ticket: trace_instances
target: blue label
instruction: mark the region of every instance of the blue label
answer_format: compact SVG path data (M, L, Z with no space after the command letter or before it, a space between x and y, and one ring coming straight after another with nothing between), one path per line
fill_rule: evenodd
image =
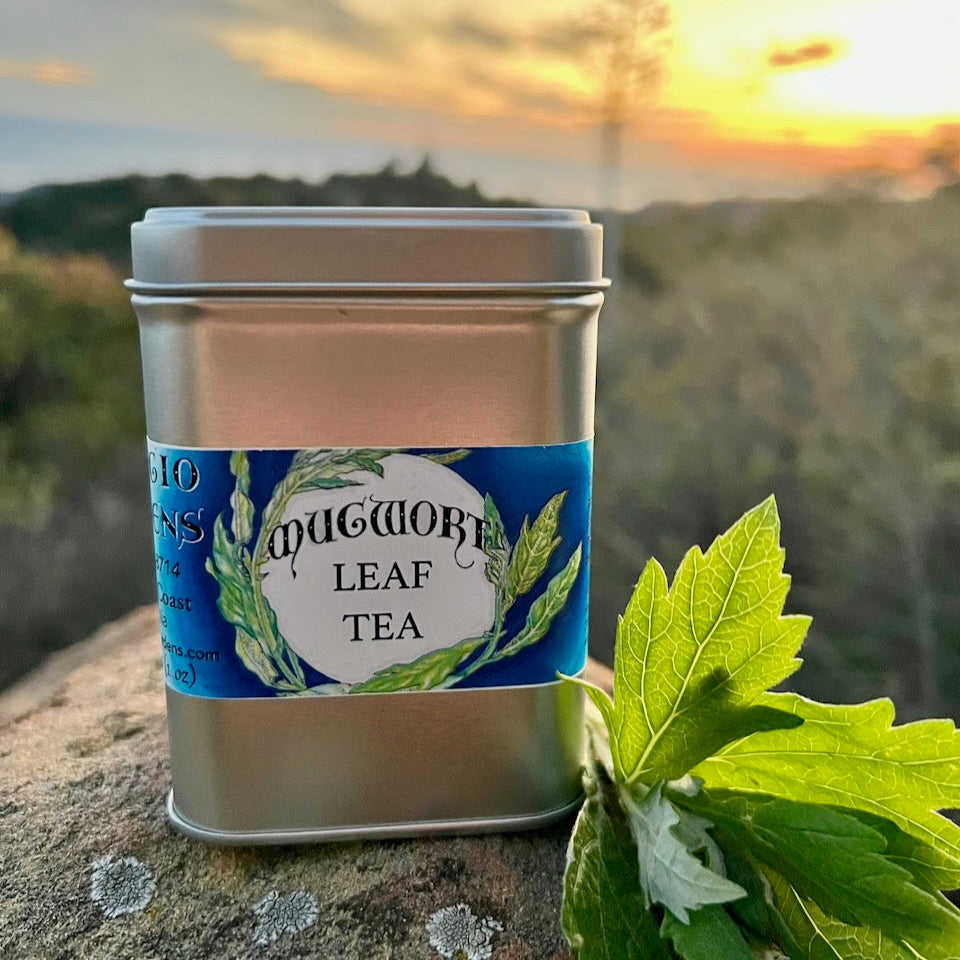
M586 655L592 441L546 446L461 449L381 449L221 450L172 447L148 443L158 592L166 682L179 692L208 697L258 697L288 695L341 695L539 684L582 670Z

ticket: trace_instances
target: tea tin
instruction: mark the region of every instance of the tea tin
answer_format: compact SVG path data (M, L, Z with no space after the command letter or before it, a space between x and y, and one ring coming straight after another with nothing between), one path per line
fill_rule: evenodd
M171 756L170 819L182 832L213 843L280 843L536 827L563 816L579 801L583 737L582 692L557 678L582 672L586 655L590 503L597 319L603 296L600 229L581 211L513 208L454 209L225 207L153 209L132 227L133 277L127 284L140 325L153 525Z

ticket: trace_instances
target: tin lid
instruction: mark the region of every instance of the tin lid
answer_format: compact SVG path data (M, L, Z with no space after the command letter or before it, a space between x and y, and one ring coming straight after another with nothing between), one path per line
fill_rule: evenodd
M136 293L180 295L211 293L292 293L317 291L402 292L456 291L579 292L602 289L608 285L601 275L601 229L584 211L528 208L229 207L152 208L131 228L134 277L126 285Z

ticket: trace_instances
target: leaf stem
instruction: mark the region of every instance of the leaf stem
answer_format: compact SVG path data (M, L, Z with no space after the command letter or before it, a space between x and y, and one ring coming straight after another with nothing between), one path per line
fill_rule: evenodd
M285 643L281 649L266 610L266 602L261 586L263 577L260 568L260 542L265 526L261 524L261 532L249 568L251 586L258 623L257 628L261 636L269 638L268 643L280 654L275 660L276 665L287 681L299 689L305 688L305 679L299 664L290 656Z
M503 625L506 612L503 608L498 590L497 592L494 623L489 635L490 639L479 656L474 660L462 671L451 676L449 686L453 686L465 679L484 666L499 659L494 655L500 642L506 634Z

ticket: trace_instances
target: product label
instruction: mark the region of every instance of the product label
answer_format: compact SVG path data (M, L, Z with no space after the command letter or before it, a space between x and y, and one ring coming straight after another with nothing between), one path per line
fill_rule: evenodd
M212 697L258 697L284 695L340 695L547 683L582 670L586 654L590 497L592 442L559 445L460 449L211 450L148 444L158 591L166 681L179 692Z

